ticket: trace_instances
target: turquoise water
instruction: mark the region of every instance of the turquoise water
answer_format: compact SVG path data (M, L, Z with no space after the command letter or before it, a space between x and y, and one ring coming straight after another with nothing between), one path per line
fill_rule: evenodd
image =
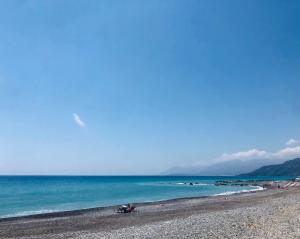
M215 180L233 179L229 177L190 177L168 176L0 176L0 217L5 217L18 216L50 212L80 209L94 207L114 205L131 202L142 202L155 201L183 197L215 195L226 192L255 189L247 187L214 186ZM197 183L193 185L185 184L190 182Z

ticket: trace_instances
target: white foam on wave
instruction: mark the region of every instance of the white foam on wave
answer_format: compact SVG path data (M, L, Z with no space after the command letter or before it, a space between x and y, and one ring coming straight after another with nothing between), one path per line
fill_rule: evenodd
M256 187L253 189L248 189L247 191L247 189L235 191L229 191L221 193L215 194L212 196L226 196L235 194L244 193L251 192L260 191L264 190L264 188L259 186L249 186L252 187Z
M57 212L54 210L45 210L47 209L43 210L29 211L25 211L16 213L8 214L0 217L3 217L1 218L17 217L23 216L34 215L41 214L50 213Z

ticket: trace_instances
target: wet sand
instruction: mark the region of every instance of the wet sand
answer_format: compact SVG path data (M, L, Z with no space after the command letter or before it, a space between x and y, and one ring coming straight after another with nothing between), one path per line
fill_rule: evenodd
M54 213L0 220L0 238L82 238L86 239L95 238L300 238L299 226L300 222L300 187L286 189L269 190L225 196L177 199L159 202L136 204L137 208L135 212L130 214L116 214L116 207L99 208L66 212Z

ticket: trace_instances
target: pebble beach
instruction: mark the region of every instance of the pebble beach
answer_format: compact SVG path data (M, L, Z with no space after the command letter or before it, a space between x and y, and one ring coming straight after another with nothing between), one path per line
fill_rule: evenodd
M0 238L20 238L24 239L43 238L77 238L83 239L106 238L258 238L287 238L300 238L300 187L292 187L287 189L275 190L268 190L224 196L178 199L152 203L139 203L135 212L130 214L116 214L115 207L99 208L25 217L6 219L0 220Z

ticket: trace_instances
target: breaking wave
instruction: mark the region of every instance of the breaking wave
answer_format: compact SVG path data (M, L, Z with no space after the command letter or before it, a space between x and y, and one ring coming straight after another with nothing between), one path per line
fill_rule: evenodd
M221 193L215 194L212 196L224 196L236 194L243 193L251 192L260 191L264 190L264 188L259 186L250 186L252 187L256 187L253 189L248 189L247 191L247 189L235 191L229 191Z

